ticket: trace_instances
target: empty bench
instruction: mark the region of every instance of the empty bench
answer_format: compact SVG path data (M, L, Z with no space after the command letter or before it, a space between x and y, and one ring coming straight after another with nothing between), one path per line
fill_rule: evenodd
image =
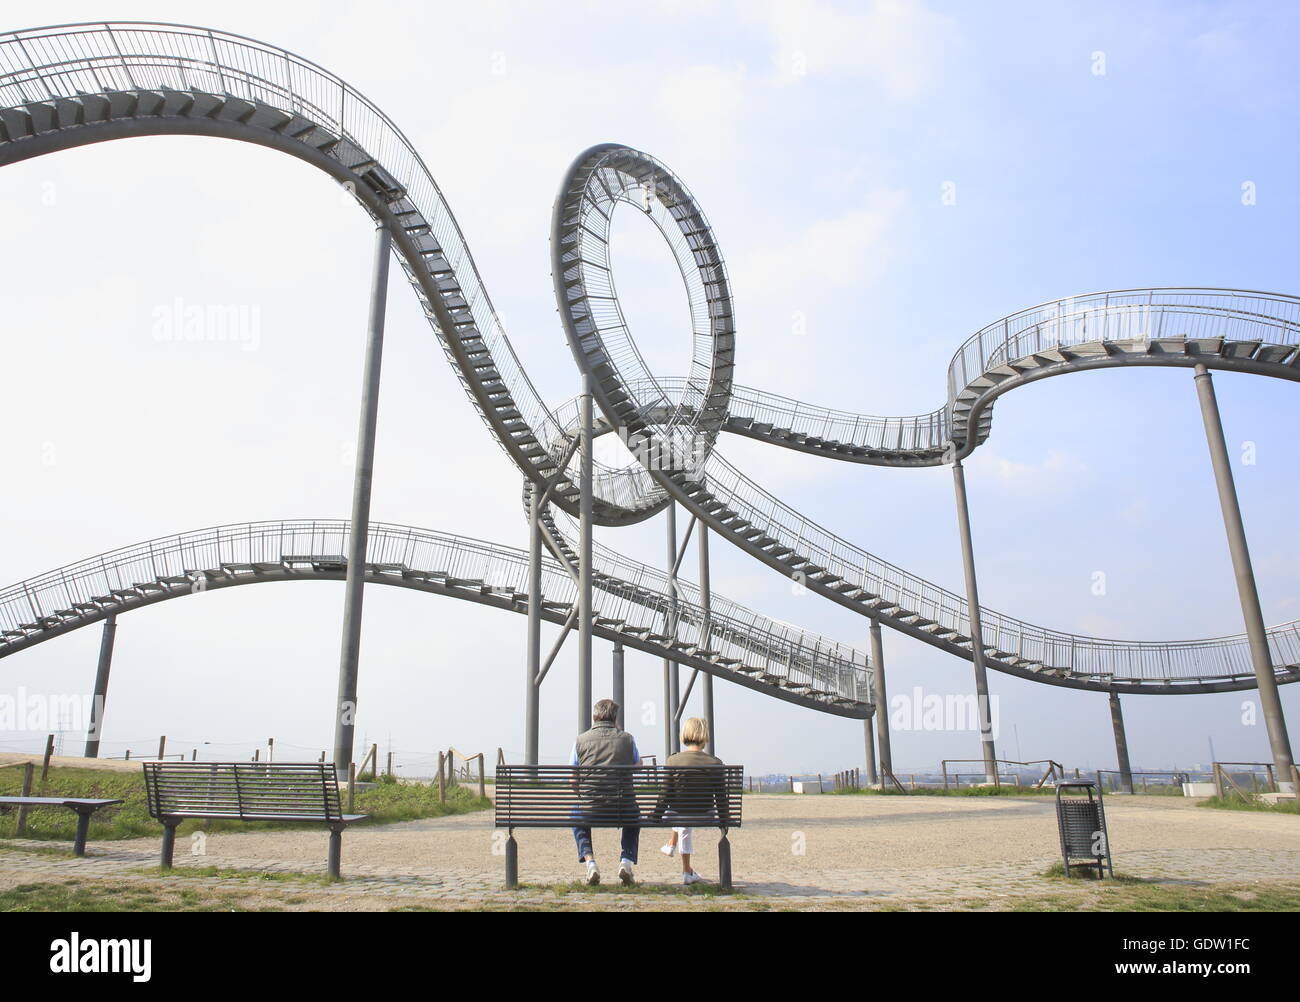
M87 835L92 814L100 808L123 803L121 799L75 798L23 796L2 796L0 800L0 806L19 807L63 807L73 810L78 815L74 841L74 854L79 857L85 855Z
M508 832L506 847L506 887L518 887L518 847L513 833L516 828L571 828L577 826L596 828L660 828L683 827L719 829L719 886L729 890L732 886L729 829L741 827L743 766L602 766L598 767L499 765L496 770L495 826Z
M226 819L247 821L318 822L329 827L328 868L332 878L340 875L341 833L350 824L363 819L368 815L343 813L333 765L324 763L253 763L143 762L150 815L165 825L160 859L162 868L172 867L176 827L186 819Z

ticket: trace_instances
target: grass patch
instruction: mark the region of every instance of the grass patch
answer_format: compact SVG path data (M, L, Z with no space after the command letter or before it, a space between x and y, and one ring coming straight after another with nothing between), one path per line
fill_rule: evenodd
M1063 863L1055 863L1041 875L1048 880L1069 888L1069 893L1053 893L1012 899L1009 906L1015 911L1207 912L1265 911L1269 912L1300 911L1300 885L1282 883L1213 885L1205 886L1192 882L1153 880L1122 873L1099 880L1092 871L1082 870L1066 879Z
M337 879L324 874L295 871L263 871L210 866L206 867L184 867L167 870L160 867L146 867L136 869L132 872L168 879L177 878L198 878L228 880L244 880L277 883L294 883L303 882L326 885L340 882L341 878Z
M1069 881L1071 893L1051 894L1010 899L1009 906L1014 911L1190 912L1207 913L1238 912L1300 912L1300 885L1268 884L1197 886L1193 884L1151 881L1132 877L1114 880L1084 881Z
M30 883L0 891L0 912L99 912L250 911L280 910L277 904L237 893L210 890L200 895L187 888L176 889L154 884L83 879L53 883Z
M1274 804L1265 801L1257 796L1251 794L1244 797L1236 795L1221 797L1209 797L1196 806L1222 810L1251 811L1271 813L1297 814L1297 805L1293 803Z
M1107 873L1105 877L1099 877L1095 867L1080 868L1077 864L1072 864L1072 874L1067 877L1063 863L1058 862L1051 865L1041 876L1050 879L1091 882L1110 881L1121 884L1136 884L1149 883L1143 878L1135 877L1121 873L1116 874L1113 878Z
M46 782L35 782L32 795L116 799L122 799L124 803L102 809L94 814L88 834L91 842L162 836L163 826L149 816L143 774L81 767L52 767ZM354 812L371 815L363 824L380 824L479 811L491 806L490 800L478 798L468 787L454 786L447 791L447 804L439 802L436 784L382 782L374 789L357 793ZM29 811L27 829L23 837L36 840L73 841L77 814L65 808L34 808ZM186 820L177 829L181 837L194 831L229 832L299 828L316 829L321 825L227 820ZM21 769L0 768L0 795L21 795ZM0 815L0 838L16 838L17 809L9 809Z
M64 849L54 846L11 845L0 842L0 852L21 853L29 853L51 857L69 859L77 858L71 849ZM86 855L93 855L89 848Z

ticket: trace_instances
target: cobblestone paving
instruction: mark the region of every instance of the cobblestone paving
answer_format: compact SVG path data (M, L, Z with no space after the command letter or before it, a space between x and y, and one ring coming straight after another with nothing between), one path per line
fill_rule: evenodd
M986 799L755 796L745 799L745 826L731 834L735 887L747 897L769 899L779 907L923 902L931 907L1045 892L1044 871L1058 859L1054 810L1050 798ZM532 888L507 893L502 886L504 833L494 832L490 813L355 828L344 835L343 883L291 882L276 884L334 908L386 908L405 901L440 902L452 907L528 905L580 876L572 841L565 831L518 832L521 880ZM1113 797L1106 804L1117 870L1135 877L1200 884L1300 879L1300 823L1286 815L1202 809L1174 797ZM185 839L177 840L177 868L214 867L280 874L324 874L327 837L323 829L207 835L204 856L188 855ZM0 852L0 886L78 877L119 881L156 879L158 839L92 843L90 857L78 860L43 854ZM644 831L637 879L649 884L677 884L680 864L658 853L662 831ZM709 877L716 873L717 832L697 832L695 867ZM616 864L617 834L598 830L596 849L610 881ZM49 843L9 840L9 847L49 847ZM189 885L220 878L173 877ZM618 906L602 894L602 907Z

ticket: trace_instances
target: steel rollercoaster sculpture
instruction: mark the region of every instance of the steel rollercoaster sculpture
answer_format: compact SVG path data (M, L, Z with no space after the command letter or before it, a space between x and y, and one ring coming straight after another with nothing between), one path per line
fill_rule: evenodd
M960 461L987 439L995 399L1019 385L1059 374L1115 366L1176 366L1196 369L1213 452L1212 368L1300 380L1300 297L1224 289L1125 289L1050 302L1000 319L961 343L948 369L946 400L932 412L906 417L867 416L800 402L733 383L736 329L730 284L721 251L701 208L678 177L653 156L616 144L584 151L564 176L553 213L552 274L562 322L583 380L584 394L557 406L542 401L507 337L457 223L417 151L383 112L336 75L283 49L231 34L185 25L95 22L0 35L0 165L106 140L155 135L202 135L253 143L296 156L349 187L378 226L377 272L395 255L464 389L496 440L521 471L532 542L528 552L416 528L369 523L368 494L351 521L254 522L173 535L94 557L0 590L0 658L127 610L201 590L257 582L319 578L348 580L359 622L361 583L370 581L451 595L530 615L528 756L536 757L536 690L544 676L538 630L543 619L577 628L585 677L579 703L589 705L591 636L600 636L702 672L820 711L868 720L885 697L878 631L884 625L973 663L981 696L986 667L1038 682L1111 693L1196 693L1261 687L1263 696L1300 677L1300 620L1255 630L1244 591L1245 635L1157 643L1101 639L1044 628L978 605ZM809 520L725 460L715 445L723 431L835 460L893 467L953 465L967 575L964 595L923 580ZM675 574L638 563L591 541L591 525L630 525L675 508L689 514L702 542L715 535L872 623L873 656L754 613ZM620 307L609 251L612 218L624 211L639 212L656 224L677 262L689 297L694 352L687 376L664 379L646 366ZM643 447L633 455L672 456L689 442L691 462L599 463L591 439L613 431ZM355 643L339 694L355 699Z

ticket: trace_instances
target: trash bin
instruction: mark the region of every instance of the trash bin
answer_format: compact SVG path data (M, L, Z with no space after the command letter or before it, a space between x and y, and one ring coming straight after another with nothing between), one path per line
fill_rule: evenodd
M1056 789L1056 805L1062 855L1066 877L1071 876L1071 868L1095 869L1099 879L1104 877L1103 866L1113 879L1113 867L1105 818L1102 792L1092 780L1074 780L1058 783Z

